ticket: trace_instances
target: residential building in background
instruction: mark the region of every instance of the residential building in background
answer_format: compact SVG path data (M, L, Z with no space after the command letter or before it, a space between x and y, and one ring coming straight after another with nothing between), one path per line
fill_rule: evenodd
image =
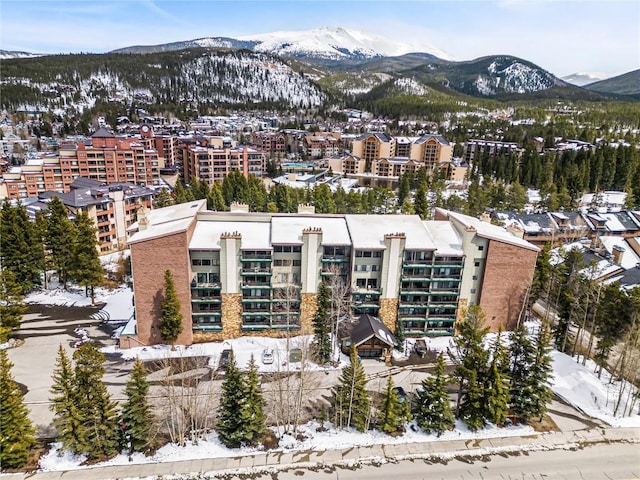
M56 195L67 208L71 216L75 216L79 211L86 211L97 227L98 247L100 253L108 253L125 248L127 240L127 228L137 221L138 212L143 208L151 210L153 197L155 193L153 189L125 182L106 183L91 179L79 177L71 184L68 192L47 191L39 195L37 202L29 202L26 206L28 212L33 219L36 211L45 211L48 207L48 202Z
M251 174L260 177L266 174L266 162L264 152L246 145L236 147L198 146L191 145L183 150L183 180L186 184L198 180L205 180L210 186L217 182L222 182L225 176L232 171L241 171L246 178Z
M513 327L521 317L527 289L532 279L538 248L498 227L464 215L437 209L436 220L424 222L416 215L315 215L306 206L296 214L247 213L245 208L234 208L231 213L206 211L204 200L150 211L129 228L136 311L135 328L129 326L120 341L122 348L161 343L158 327L161 285L157 280L159 271L172 270L185 327L177 343L219 340L250 334L281 336L288 332L311 333L319 285L322 280L340 279L348 288L352 314L374 314L393 332L399 322L407 335L453 335L456 321L466 305L478 304L486 311L488 325L494 330Z
M118 137L104 128L100 128L93 134L89 145L81 141L66 142L61 145L57 154L47 154L40 158L27 160L24 165L11 167L3 174L0 184L0 197L15 199L33 198L47 191L67 192L75 179L79 177L89 178L105 183L126 182L142 186L160 186L160 164L158 151L140 138L126 137Z

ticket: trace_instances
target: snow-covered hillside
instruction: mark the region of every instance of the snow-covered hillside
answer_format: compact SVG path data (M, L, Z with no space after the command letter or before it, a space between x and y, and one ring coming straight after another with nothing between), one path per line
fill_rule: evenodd
M294 107L308 108L320 105L326 97L317 86L282 62L267 55L236 52L225 54L210 53L179 58L179 63L171 65L154 63L137 65L136 70L122 69L108 64L98 66L88 75L75 70L57 74L49 81L34 81L28 78L16 77L4 77L1 84L22 85L42 94L35 94L39 100L26 105L15 105L15 108L67 109L72 107L80 111L94 105L99 100L130 102L135 101L142 104L163 103L182 103L186 102L239 104L269 102L275 102Z
M40 54L36 54L22 51L16 51L0 50L0 59L6 59L29 58L33 58L41 56Z
M474 83L477 90L481 95L493 95L497 93L523 93L534 92L551 88L558 83L554 76L538 67L526 64L510 57L497 57L487 68L485 73L479 73Z

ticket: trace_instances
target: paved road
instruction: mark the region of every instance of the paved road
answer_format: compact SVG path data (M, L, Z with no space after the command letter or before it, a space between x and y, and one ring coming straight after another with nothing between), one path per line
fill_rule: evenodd
M256 477L257 480L330 479L341 480L357 479L376 480L435 480L439 479L476 480L496 479L541 480L551 480L558 479L569 480L636 479L640 478L640 447L636 444L600 444L573 451L568 450L536 451L518 455L493 455L474 460L459 458L440 463L425 461L408 460L376 466L368 466L354 469L340 468L317 471L299 469Z

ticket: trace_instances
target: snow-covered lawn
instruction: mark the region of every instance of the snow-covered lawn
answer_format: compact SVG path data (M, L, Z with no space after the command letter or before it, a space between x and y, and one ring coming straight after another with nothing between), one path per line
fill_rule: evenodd
M329 425L326 431L317 432L318 425L315 421L300 427L300 439L287 435L281 437L279 451L315 451L348 447L434 441L530 435L533 431L532 427L520 426L500 428L490 425L477 432L470 432L463 423L457 421L455 429L438 438L408 428L404 436L392 437L377 431L359 433L353 430L336 430ZM558 395L587 414L614 426L640 427L640 415L635 414L631 416L613 415L619 383L609 383L609 374L605 372L599 380L594 372L595 365L589 360L586 366L576 363L576 359L559 352L552 351L554 376L552 388ZM175 351L164 345L121 350L114 346L103 347L103 352L118 353L125 359L139 358L143 360L161 359L170 357L203 356L210 358L210 366L215 369L222 350L232 348L240 368L245 368L253 354L261 372L269 372L301 368L301 363L288 363L286 339L276 339L264 337L243 337L219 342L195 344L189 347L177 346ZM211 433L206 440L199 441L197 445L180 446L173 444L165 445L149 458L137 453L132 456L132 463L151 463L167 461L255 454L256 449L228 449L220 443L215 433ZM130 288L123 288L115 290L97 289L96 301L105 303L104 310L108 311L112 318L128 318L133 311ZM81 292L53 289L28 295L27 302L60 305L90 305L91 301ZM82 468L83 458L64 452L59 456L58 446L54 448L41 459L40 465L43 470L61 470ZM447 337L425 339L429 350L446 351L451 339ZM289 349L299 348L305 353L312 339L308 335L289 338ZM130 465L128 454L121 454L101 465ZM274 363L265 365L261 361L261 352L265 349L274 349ZM308 361L305 365L306 370L321 370L325 368ZM341 354L339 367L349 360ZM410 353L414 340L409 340L406 351ZM491 342L495 335L491 335L486 341Z
M534 432L530 426L515 426L500 428L490 425L474 433L468 430L462 422L457 421L455 430L447 432L440 437L409 429L402 436L392 437L376 430L365 433L360 433L352 429L346 430L335 430L329 423L325 423L326 431L318 431L319 423L313 421L299 427L297 438L292 435L285 435L281 438L279 447L273 452L321 451L362 446L401 444L420 442L475 439L529 435ZM206 440L201 440L196 444L187 443L184 447L174 444L165 445L153 455L148 457L138 453L133 454L130 462L126 452L97 465L129 465L133 463L154 463L220 457L233 457L241 455L250 455L264 450L256 448L229 449L222 444L215 433L211 433ZM40 468L45 471L54 470L69 470L83 468L82 464L87 458L59 451L60 444L54 444L53 448L40 459Z

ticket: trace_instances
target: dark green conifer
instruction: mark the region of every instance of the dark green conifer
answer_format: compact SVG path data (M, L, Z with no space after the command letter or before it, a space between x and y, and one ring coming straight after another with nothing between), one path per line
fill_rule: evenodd
M382 431L388 434L395 434L404 430L404 424L405 418L400 398L394 387L392 376L389 374L382 402L381 408L379 412L380 417L379 421Z
M19 468L25 465L28 459L30 450L36 443L35 434L35 429L28 415L28 410L24 402L23 395L18 384L14 381L11 371L13 364L9 361L7 353L3 348L0 352L0 465L3 469L10 468Z
M20 325L22 317L26 310L26 306L23 301L22 289L16 279L16 277L12 270L7 269L0 271L0 343L7 341L8 337L12 330L17 329Z
M366 378L364 369L358 359L356 348L352 348L350 359L350 363L343 368L339 379L339 383L332 388L332 405L334 413L335 423L339 428L354 427L359 431L363 432L368 428L370 416L370 399L366 387Z
M249 369L244 376L244 401L241 414L241 418L243 425L244 436L243 443L247 445L255 445L259 443L266 430L266 416L264 412L265 403L262 391L256 362L252 356L249 365Z
M180 334L183 330L183 317L180 312L181 306L175 287L173 277L171 271L167 269L164 273L164 297L161 303L161 314L159 324L160 333L163 341L171 344L173 350L175 350L175 342Z
M69 450L75 453L83 453L88 450L87 439L87 426L79 408L73 366L62 345L60 344L53 374L53 383L50 391L52 395L50 408L54 413L53 424L56 428L58 434L56 440L62 444L62 450Z
M83 420L86 430L85 442L87 446L86 452L91 459L99 459L111 456L117 452L119 444L118 429L117 405L111 398L102 379L105 371L104 366L104 355L98 351L95 345L91 343L82 344L74 353L73 358L75 362L74 375L75 396L79 415Z
M121 441L121 447L130 449L130 452L137 452L144 451L149 445L151 438L152 417L151 410L147 397L149 386L147 379L147 372L143 363L137 358L131 372L127 383L125 389L126 400L122 408L120 419L120 426L122 434Z
M95 302L95 287L101 285L104 281L104 271L98 253L98 241L96 235L97 230L92 220L85 211L81 211L75 218L74 223L76 234L74 240L72 252L73 257L69 269L69 276L76 282L90 292L93 305Z
M245 439L244 435L242 413L244 407L245 397L244 381L242 375L237 366L234 356L232 354L225 373L225 377L222 383L222 391L220 399L220 404L216 429L221 442L228 447L239 447Z
M47 211L47 226L46 245L49 251L53 264L57 271L60 280L65 288L67 283L69 271L73 258L73 247L75 239L75 230L74 225L68 217L68 212L66 207L58 197L54 196L50 202Z
M421 388L416 392L417 396L415 414L416 421L419 427L428 433L434 433L439 436L446 431L451 429L454 424L454 416L451 407L447 390L448 378L445 374L445 364L442 352L438 357L435 369L433 375L424 379L421 384Z
M318 363L323 364L330 360L332 348L331 344L329 318L329 310L331 301L329 289L325 281L322 281L319 288L317 304L317 309L313 318L315 355Z

